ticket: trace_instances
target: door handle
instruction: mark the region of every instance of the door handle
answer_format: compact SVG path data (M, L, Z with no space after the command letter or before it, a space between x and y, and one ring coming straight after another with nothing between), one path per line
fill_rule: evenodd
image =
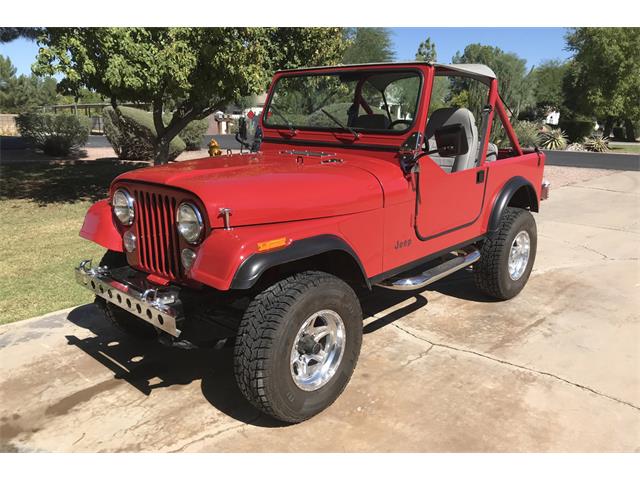
M476 182L477 184L482 183L484 182L485 176L485 171L483 170L481 170L477 172L476 178Z

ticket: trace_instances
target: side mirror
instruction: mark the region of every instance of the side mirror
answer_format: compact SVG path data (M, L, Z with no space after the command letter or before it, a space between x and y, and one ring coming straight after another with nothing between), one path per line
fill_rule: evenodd
M462 124L454 124L452 125L447 125L435 130L434 134L438 153L442 157L453 157L466 154L469 150L466 133Z

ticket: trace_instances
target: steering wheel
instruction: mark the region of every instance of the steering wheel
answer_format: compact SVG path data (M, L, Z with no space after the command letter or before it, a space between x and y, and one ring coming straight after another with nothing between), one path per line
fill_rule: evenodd
M405 124L408 128L413 122L413 120L402 119L398 119L393 121L389 124L388 129L392 129L396 126L394 125Z

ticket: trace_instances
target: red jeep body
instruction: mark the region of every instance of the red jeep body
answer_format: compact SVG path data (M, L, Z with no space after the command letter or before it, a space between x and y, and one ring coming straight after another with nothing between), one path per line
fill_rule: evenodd
M481 289L501 299L511 298L525 286L535 258L535 222L529 212L537 212L543 192L544 153L521 149L498 92L498 83L491 69L480 65L434 65L426 62L313 68L276 72L260 122L262 137L258 151L186 161L128 172L113 180L109 199L94 204L87 214L80 235L119 254L118 276L105 266L95 269L86 261L77 270L78 280L119 312L144 320L164 335L179 336L200 318L210 317L186 312L210 303L227 304L244 295L252 302L244 313L236 345L236 373L241 390L256 407L285 421L302 421L333 402L353 371L360 347L361 327L352 325L363 315L352 288L380 286L399 289L416 289L472 263ZM333 82L336 78L343 82L334 90L341 93L348 82L355 88L342 109L342 119L320 108L304 117L281 111L284 99L294 103L300 91L278 90L278 85L306 81L311 85ZM443 108L429 112L434 81L441 75L476 82L486 88L487 95L479 129L469 109ZM176 218L179 206L189 204L202 228L194 242L187 241ZM386 97L409 98L395 85L409 79L414 82L415 109L389 105ZM300 295L321 295L310 304L321 305L325 297L329 306L313 313L302 308L304 302L275 307L276 303ZM491 127L501 122L510 147L498 149L489 142ZM114 193L123 191L130 221L124 223L115 216ZM374 90L381 100L374 106L364 98L365 87ZM274 352L290 352L291 363L279 364ZM310 127L304 118L323 118L323 127ZM430 269L415 277L410 271L436 262ZM274 294L296 284L293 292L282 298ZM267 337L253 335L265 328ZM275 358L266 364L261 358Z
M286 246L280 248L291 251L291 255L281 253L277 262L298 260L322 253L333 252L346 260L339 252L346 252L362 280L369 285L425 258L481 238L499 216L499 210L510 204L538 212L544 165L544 153L537 151L525 152L521 150L499 96L497 79L490 79L488 104L493 107L490 116L499 115L513 145L511 149L499 151L497 161L487 163L483 157L478 167L449 174L425 156L419 160L423 185L417 218L415 175L403 173L399 165L399 150L404 141L416 131L423 131L427 122L429 97L436 67L425 63L322 68L318 71L416 69L421 73L424 83L413 129L402 136L364 133L356 140L348 132L298 131L292 136L290 130L262 126L264 138L259 152L193 160L129 172L117 177L111 188L125 187L139 195L151 195L147 209L139 215L149 215L153 230L146 232L133 231L152 255L141 259L141 250L127 256L129 265L163 279L189 284L198 283L220 290L250 287L273 262L239 276L243 264L250 257L270 254L257 251L259 243L286 237ZM176 203L183 199L194 201L205 213L205 241L195 248L197 256L191 271L183 272L179 264L179 249L189 246L176 236L173 251L167 249ZM107 199L90 208L80 235L112 250L123 252L122 237L124 228L113 219ZM333 240L320 242L317 249L296 250L296 243L320 236L332 236ZM316 69L277 72L272 86L283 76L311 73ZM230 208L230 229L225 229L220 208ZM327 161L327 156L312 156L311 152L328 152L340 162ZM153 198L171 199L171 205L154 203ZM162 257L173 257L168 267Z

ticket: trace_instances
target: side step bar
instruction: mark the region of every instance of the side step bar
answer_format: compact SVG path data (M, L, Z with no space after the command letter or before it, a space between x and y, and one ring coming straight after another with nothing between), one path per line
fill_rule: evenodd
M388 289L405 291L408 290L414 290L422 288L432 283L468 266L474 263L480 259L480 252L476 249L469 251L464 251L459 256L444 262L413 277L398 278L398 277L387 279L375 285Z

